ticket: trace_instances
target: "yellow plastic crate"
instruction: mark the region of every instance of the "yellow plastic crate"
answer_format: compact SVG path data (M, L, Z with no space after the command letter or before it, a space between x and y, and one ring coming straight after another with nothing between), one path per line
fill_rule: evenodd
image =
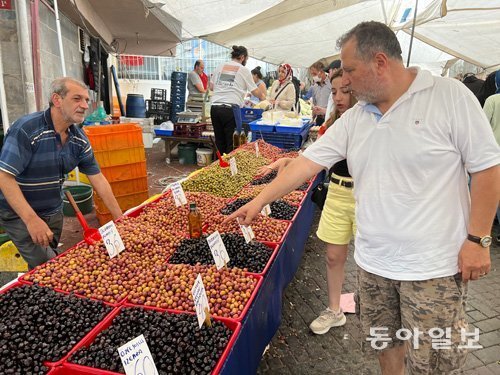
M79 174L80 182L88 185L91 185L87 175L84 174L80 172ZM68 181L76 181L76 171L74 170L68 174Z
M19 253L16 247L12 242L13 241L8 241L0 246L0 272L28 272L28 266L27 264Z

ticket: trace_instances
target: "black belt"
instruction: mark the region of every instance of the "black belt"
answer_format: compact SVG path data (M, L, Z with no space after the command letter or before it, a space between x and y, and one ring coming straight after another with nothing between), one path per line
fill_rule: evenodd
M233 105L224 103L215 103L211 105L214 107L231 108L233 107Z
M340 180L332 176L330 179L331 181L332 182L338 185L343 186L347 188L353 188L354 185L353 181L348 181Z

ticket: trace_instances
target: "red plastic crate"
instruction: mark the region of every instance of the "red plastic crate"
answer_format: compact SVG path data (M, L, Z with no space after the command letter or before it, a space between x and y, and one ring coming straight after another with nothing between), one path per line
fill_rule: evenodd
M174 136L177 136L193 138L199 138L203 135L202 134L206 129L206 123L196 124L191 124L175 123L174 126L174 133L173 131Z
M113 303L112 302L108 302L91 297L84 296L80 294L74 292L70 292L62 289L49 287L43 284L37 283L36 285L43 287L49 288L59 293L65 294L69 294L71 293L76 296L82 298L90 299L99 302L101 302L111 307L117 307L122 305L126 300L126 298ZM27 275L31 275L37 272L39 268L43 267L43 263L42 265L36 267L32 270L19 277L18 280L19 283L29 285L33 285L33 282L25 279ZM68 249L54 258L44 264L55 261L55 259L65 256L71 251L72 251L81 244L85 241L81 241L72 247L73 248Z
M84 127L84 131L89 139L94 151L95 152L117 150L138 147L143 147L142 128L136 124L131 123L129 124L109 125L103 126L90 126Z
M257 279L257 283L248 300L240 316L236 318L229 318L216 315L213 315L214 317L224 319L231 320L237 322L241 322L252 304L255 297L263 281L263 277L258 274L246 273L246 276L253 277L251 278ZM125 306L132 307L150 307L148 306L141 305L129 303L127 298L124 304ZM193 313L195 312L189 311L169 309L165 309L169 311L174 311L182 313ZM156 307L151 307L158 310L162 308Z
M69 357L81 348L90 346L100 332L104 331L111 326L114 319L123 309L130 307L138 308L138 306L131 305L127 305L116 309L110 314L68 353L66 360L63 364L61 370L57 374L62 375L67 374L80 375L92 374L101 375L119 375L123 373L113 372L75 364L69 362ZM217 317L213 317L213 319L221 322L233 331L228 343L217 363L212 373L217 375L220 371L238 336L241 329L241 324L231 319ZM140 306L142 308L172 314L181 314L194 315L194 313L150 307Z
M280 245L276 243L266 242L260 242L262 243L273 250L273 251L265 267L261 273L258 273L246 272L247 275L259 276L263 278L266 274L272 263L273 263L276 256L279 250L280 246Z
M59 360L55 362L51 362L45 361L43 364L47 367L53 367L60 366L69 356L78 344L78 342L68 353ZM0 290L0 294L6 293L12 289L25 285L31 285L33 284L28 282L24 283L17 281ZM86 334L81 340L82 341L86 339L91 333L112 315L117 310L116 308L111 310L101 322L97 323L97 325ZM108 303L91 298L88 299L103 303L111 307L115 307L113 305ZM70 293L55 289L52 289L58 292L64 294L69 295ZM75 296L83 298L88 298L84 297L74 294Z

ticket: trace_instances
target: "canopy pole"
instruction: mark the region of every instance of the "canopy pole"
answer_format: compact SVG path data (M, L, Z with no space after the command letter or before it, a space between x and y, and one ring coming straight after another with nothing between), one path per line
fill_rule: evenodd
M418 4L418 0L415 1L415 6L413 22L411 35L409 49L407 61L407 67L409 67L411 54L413 41L414 37L414 33L416 24L417 12Z
M58 0L54 0L54 8L56 19L56 26L60 55L62 72L62 76L66 77L66 73L65 62L64 53L62 41L62 37L61 30L59 13L58 8Z
M9 121L7 109L5 89L3 75L3 68L2 51L2 47L0 42L0 104L3 127L3 131L5 135L6 134L9 127Z
M387 26L388 24L389 26L388 21L387 15L385 7L384 0L380 0L383 14L385 23Z

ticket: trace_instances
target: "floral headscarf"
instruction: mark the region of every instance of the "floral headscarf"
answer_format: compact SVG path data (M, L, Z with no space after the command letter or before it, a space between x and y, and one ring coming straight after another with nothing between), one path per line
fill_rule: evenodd
M291 66L288 64L281 64L278 69L279 70L280 68L284 68L285 73L285 77L283 80L279 79L279 81L280 85L292 79L293 75L293 71Z

